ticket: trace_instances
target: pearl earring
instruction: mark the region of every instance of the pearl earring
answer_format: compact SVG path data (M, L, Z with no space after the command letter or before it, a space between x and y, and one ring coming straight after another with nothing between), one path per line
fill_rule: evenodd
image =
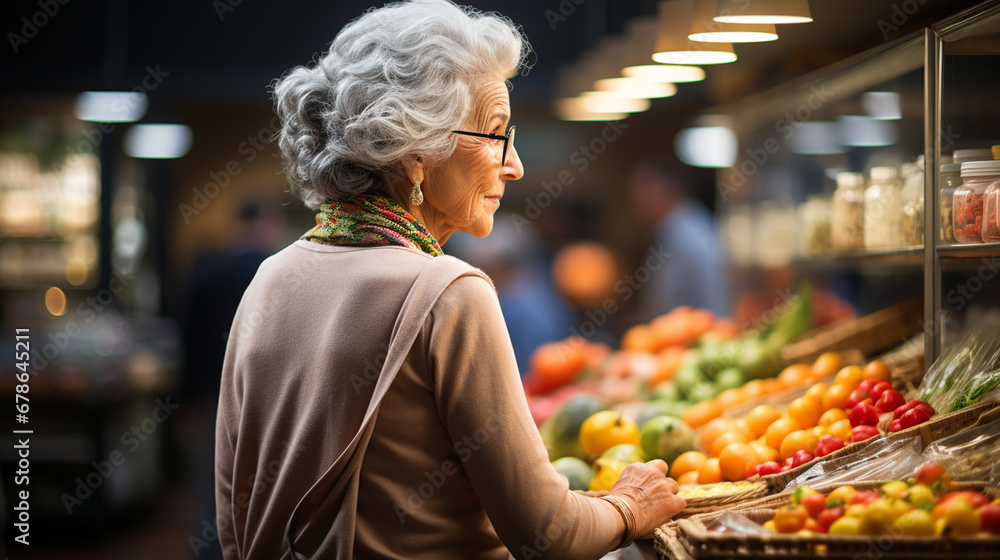
M410 196L410 201L412 205L417 206L421 205L424 199L423 193L420 189L420 179L413 179L413 189Z

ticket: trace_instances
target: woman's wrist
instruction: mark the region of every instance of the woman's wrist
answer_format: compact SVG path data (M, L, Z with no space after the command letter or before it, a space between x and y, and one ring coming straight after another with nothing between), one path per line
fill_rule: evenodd
M618 512L622 518L625 526L624 535L621 542L616 548L624 547L631 543L636 537L638 528L636 519L631 505L627 499L621 496L613 495L608 495L601 498L611 504Z

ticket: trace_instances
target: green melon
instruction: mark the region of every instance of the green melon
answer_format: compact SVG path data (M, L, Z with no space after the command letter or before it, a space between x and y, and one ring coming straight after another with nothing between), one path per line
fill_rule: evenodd
M580 428L586 419L596 413L607 409L606 403L599 397L587 394L583 394L572 398L562 405L557 412L544 422L540 428L542 439L548 451L550 460L568 456L582 458L586 456L580 445L579 438Z
M563 457L551 462L556 471L567 479L571 490L588 490L593 477L593 472L589 465L584 461L575 457Z
M694 432L683 420L670 416L659 416L646 423L641 429L640 438L641 447L647 460L662 459L669 465L681 454L695 449L694 440L695 436Z

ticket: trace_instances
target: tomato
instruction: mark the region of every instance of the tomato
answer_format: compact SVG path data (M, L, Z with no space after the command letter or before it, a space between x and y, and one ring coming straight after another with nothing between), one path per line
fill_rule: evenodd
M870 504L880 497L877 490L867 490L865 491L856 492L852 497L850 503L853 505L857 504L864 505Z
M759 464L759 475L764 476L778 473L781 469L781 465L775 461L766 461L766 462Z
M808 486L804 485L795 488L789 499L790 503L794 506L802 505L805 498L812 495L817 495L817 492Z
M571 338L564 341L547 343L538 347L532 355L529 362L529 370L535 385L534 391L538 393L546 393L574 381L581 371L587 364L588 358L586 350L586 343L581 339Z
M836 436L832 435L828 435L821 437L815 451L817 457L822 457L834 452L844 447L844 442Z
M931 486L946 474L945 468L935 462L929 462L922 465L919 469L916 476L916 483Z
M823 510L817 517L817 524L821 532L828 532L832 524L839 519L844 516L845 510L844 506L837 506L835 507Z
M781 508L776 511L773 519L777 532L782 533L794 533L800 530L804 527L808 514L804 508L800 507L791 507L787 506Z
M799 450L793 455L792 459L792 468L796 468L809 462L813 460L814 456L804 450Z
M827 504L827 497L821 494L813 494L804 497L802 500L802 504L805 508L811 517L816 518L824 511L826 510Z
M978 509L982 530L987 531L993 534L1000 534L1000 504L992 503L983 506Z

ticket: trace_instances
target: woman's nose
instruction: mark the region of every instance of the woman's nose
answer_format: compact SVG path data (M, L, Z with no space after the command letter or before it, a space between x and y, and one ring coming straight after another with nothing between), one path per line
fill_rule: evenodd
M511 146L509 156L501 172L501 178L505 180L510 180L515 181L521 179L524 174L523 166L518 154L516 147Z

